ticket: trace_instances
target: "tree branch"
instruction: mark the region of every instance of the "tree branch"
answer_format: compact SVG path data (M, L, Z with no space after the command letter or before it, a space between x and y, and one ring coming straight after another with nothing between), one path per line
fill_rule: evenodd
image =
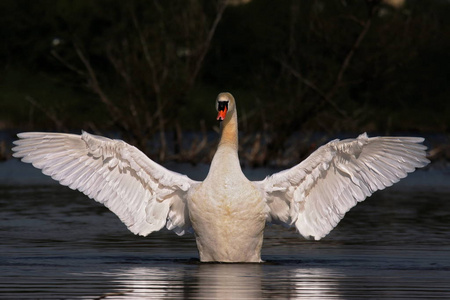
M195 67L193 72L188 83L187 89L190 89L192 87L201 68L205 57L209 50L211 42L213 38L218 25L220 22L224 12L228 4L228 0L219 0L217 12L216 16L209 31L200 53L199 57L196 62Z
M131 17L139 38L139 41L141 45L145 60L149 68L152 78L152 82L153 88L156 94L160 94L161 85L157 77L155 64L153 60L144 37L141 30L135 14L134 9L132 9L131 12Z
M311 81L305 78L297 71L285 62L280 60L278 60L282 65L284 67L289 70L290 73L304 84L314 91L327 103L341 115L344 117L348 116L346 112L339 107L332 99L336 93L340 86L342 86L342 83L345 73L349 67L352 60L357 50L366 36L372 24L372 20L378 8L379 1L375 1L367 0L367 4L369 8L369 12L366 21L364 22L361 30L355 41L342 62L333 84L329 91L325 92L316 85Z
M74 66L68 62L63 58L54 50L54 49L50 51L51 55L66 67L70 70L74 72L83 77L87 76L86 75L85 72L82 71Z
M74 44L75 51L85 67L87 71L88 79L88 83L92 90L99 96L101 101L105 104L111 115L116 121L123 118L122 112L108 97L104 92L100 85L95 72L92 67L88 59L86 58L81 49L77 44ZM121 122L127 130L128 126L127 122Z
M333 101L332 102L331 96L326 93L319 88L319 87L309 80L305 78L297 71L292 67L285 62L280 60L278 60L291 74L302 82L312 90L317 93L320 97L332 107L340 114L344 117L348 117L345 111L341 110L337 104Z
M369 13L367 20L363 24L362 29L351 48L344 59L341 65L334 84L327 94L327 98L331 98L336 93L337 89L341 86L343 77L345 72L346 72L355 53L360 46L362 42L366 36L372 24L372 20L378 7L376 4L372 6L369 0L368 5L370 6Z
M44 107L37 101L32 97L30 96L26 96L25 99L31 104L43 112L48 118L54 122L58 131L67 131L67 129L64 125L64 123L58 116L54 111L48 108Z

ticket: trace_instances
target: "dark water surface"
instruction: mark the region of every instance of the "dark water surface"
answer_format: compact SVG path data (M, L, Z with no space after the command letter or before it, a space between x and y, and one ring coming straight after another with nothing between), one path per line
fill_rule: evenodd
M0 186L0 297L6 299L16 298L25 299L143 299L185 298L200 299L291 299L295 298L312 299L374 299L385 298L408 299L420 298L429 299L437 298L450 299L450 193L433 190L401 190L389 189L379 192L350 211L330 235L318 242L306 241L293 231L273 225L267 228L263 249L264 264L199 264L193 235L179 237L168 231L154 233L147 237L138 237L129 232L119 219L105 208L81 194L56 185L40 186Z

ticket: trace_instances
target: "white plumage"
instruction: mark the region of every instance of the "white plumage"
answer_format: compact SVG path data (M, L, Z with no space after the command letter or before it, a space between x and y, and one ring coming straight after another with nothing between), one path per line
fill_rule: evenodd
M368 138L365 133L355 139L335 140L321 147L300 164L256 182L251 182L243 175L237 154L237 112L233 96L228 93L220 93L216 103L222 123L221 140L207 177L203 182L194 181L183 175L168 170L150 159L136 148L120 140L113 140L83 132L82 135L32 132L18 134L19 140L15 141L14 155L29 163L62 184L78 190L106 206L120 218L133 233L145 236L165 226L180 235L192 229L195 233L201 261L250 262L259 262L265 221L296 227L302 236L318 240L327 235L338 223L349 209L375 192L391 185L415 170L428 164L422 138L408 137L378 137Z
M62 184L78 190L106 206L120 218L133 233L145 236L166 226L181 236L191 226L186 210L186 193L195 182L187 177L168 170L151 160L135 147L131 146L120 140L113 140L83 132L81 136L70 134L29 132L17 134L20 140L15 141L14 157L22 157L22 161L32 163L34 167L41 169L43 173L50 176Z
M266 202L270 208L269 219L287 224L294 224L298 230L304 237L319 240L328 234L344 216L347 211L361 201L376 191L389 186L405 177L416 168L425 166L428 162L425 156L426 147L421 144L423 138L405 137L380 137L368 138L366 134L362 134L357 139L335 140L321 147L309 156L306 160L290 169L273 175L258 183L266 193Z

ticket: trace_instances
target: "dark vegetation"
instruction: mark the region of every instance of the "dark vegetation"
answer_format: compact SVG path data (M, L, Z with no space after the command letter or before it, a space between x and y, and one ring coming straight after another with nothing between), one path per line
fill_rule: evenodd
M199 0L95 1L88 0L30 1L4 0L0 3L0 35L3 42L0 48L2 74L0 84L0 129L78 132L82 130L122 138L158 160L208 161L214 148L215 135L210 134L218 125L215 121L214 99L220 91L232 92L238 101L241 135L241 158L250 165L278 164L285 165L299 160L311 150L308 145L312 139L322 143L331 136L344 132L388 134L394 132L421 134L433 132L448 134L450 121L450 103L448 99L450 70L450 2L441 0L408 0L398 8L381 1L255 0L237 6L232 2ZM319 137L311 135L320 131Z

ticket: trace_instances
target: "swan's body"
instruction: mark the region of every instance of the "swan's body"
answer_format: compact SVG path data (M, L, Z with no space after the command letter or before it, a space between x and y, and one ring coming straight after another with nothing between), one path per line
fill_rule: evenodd
M391 185L417 168L425 166L429 162L425 156L426 147L421 144L423 138L405 137L379 137L369 138L364 134L355 139L332 141L321 147L298 165L257 182L250 182L242 172L238 159L237 116L235 101L230 93L222 93L217 97L218 120L221 120L221 139L206 179L202 182L193 181L186 176L168 170L151 160L136 148L122 141L91 135L85 132L81 135L53 133L21 133L16 144L14 157L22 157L23 162L29 162L62 184L78 190L106 206L117 215L133 233L145 236L165 226L181 235L190 229L194 230L201 261L244 262L261 262L260 254L263 240L263 232L266 222L278 223L295 226L303 237L319 240L333 229L349 209L376 191Z
M261 262L260 254L263 238L263 233L267 213L262 191L257 188L255 184L249 181L242 172L238 158L237 119L236 109L232 105L228 104L231 109L226 115L219 117L223 119L221 138L217 151L212 161L209 173L206 178L188 197L188 204L191 220L195 233L201 261L215 261L232 262L236 261Z

